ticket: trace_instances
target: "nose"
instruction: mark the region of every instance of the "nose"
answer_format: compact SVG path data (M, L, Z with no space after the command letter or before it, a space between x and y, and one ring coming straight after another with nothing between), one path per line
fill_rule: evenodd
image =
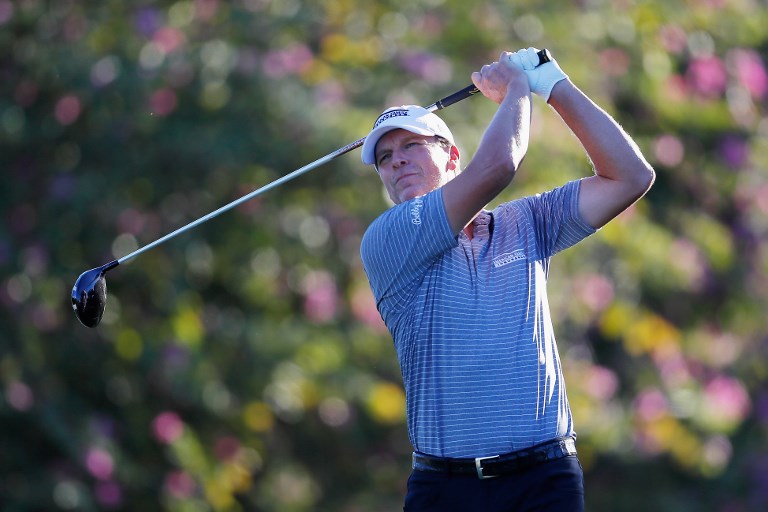
M396 169L407 163L407 160L402 151L398 150L393 151L392 158L392 167Z

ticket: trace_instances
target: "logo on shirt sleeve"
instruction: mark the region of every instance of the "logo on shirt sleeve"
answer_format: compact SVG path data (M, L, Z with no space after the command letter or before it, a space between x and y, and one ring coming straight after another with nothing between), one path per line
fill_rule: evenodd
M526 258L524 250L519 249L512 252L506 253L496 257L492 261L494 268L499 268L519 260L525 260Z
M423 201L421 197L416 197L411 203L409 208L411 218L411 222L415 225L419 225L422 223L421 216L421 211L424 206Z

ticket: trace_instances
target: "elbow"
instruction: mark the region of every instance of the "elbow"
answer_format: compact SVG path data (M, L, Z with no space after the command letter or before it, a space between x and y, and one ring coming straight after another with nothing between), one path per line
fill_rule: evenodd
M511 182L521 166L524 157L524 153L519 156L513 153L509 158L504 160L496 166L493 172L499 181L505 182L505 185Z
M517 166L507 162L508 163L496 165L486 170L484 181L488 189L487 191L491 199L503 191L513 180L517 171Z
M496 183L500 191L507 187L512 182L518 171L522 163L524 156L524 152L520 153L513 152L508 159L503 160L493 168L492 173L493 176L492 181Z
M644 163L642 171L638 173L638 187L641 191L641 196L645 195L649 191L653 185L655 181L656 175L655 171L651 165L644 161Z
M497 167L496 172L500 180L505 182L505 186L511 182L518 171L527 153L528 147L527 138L510 139L510 146L506 149L508 150L506 158L500 159Z
M631 190L633 196L637 199L641 198L650 190L654 183L656 175L654 169L645 159L641 158L631 170L626 174L624 179L627 186L627 190Z

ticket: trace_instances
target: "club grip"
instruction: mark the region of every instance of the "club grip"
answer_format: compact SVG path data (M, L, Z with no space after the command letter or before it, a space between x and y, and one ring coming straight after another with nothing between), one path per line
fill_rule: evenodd
M479 92L479 90L473 85L469 85L463 89L439 100L429 107L427 107L427 110L434 111L441 110L451 105L467 98ZM541 65L551 61L551 55L547 49L542 49L537 52L539 59L538 65Z

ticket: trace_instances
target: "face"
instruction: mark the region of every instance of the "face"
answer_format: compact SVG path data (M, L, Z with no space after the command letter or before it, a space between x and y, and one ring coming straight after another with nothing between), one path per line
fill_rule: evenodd
M424 136L412 133L402 129L396 129L385 134L377 143L375 152L376 164L381 179L392 201L397 204L428 193L442 186L453 178L459 171L459 156L458 149L450 144L442 145L436 136Z

